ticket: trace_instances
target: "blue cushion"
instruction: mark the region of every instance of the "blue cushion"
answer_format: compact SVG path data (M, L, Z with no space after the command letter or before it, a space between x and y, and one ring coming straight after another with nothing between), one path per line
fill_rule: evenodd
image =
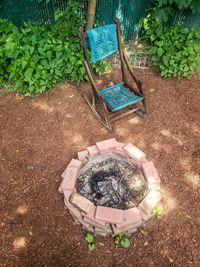
M99 91L102 96L104 96L105 101L111 106L114 111L116 111L135 103L136 103L139 101L143 100L143 97L138 96L130 92L124 87L123 83L120 83L115 85Z
M108 25L92 29L87 31L88 36L91 50L91 59L90 63L92 63L102 59L118 51L118 44L117 37L116 24L110 24L112 25Z

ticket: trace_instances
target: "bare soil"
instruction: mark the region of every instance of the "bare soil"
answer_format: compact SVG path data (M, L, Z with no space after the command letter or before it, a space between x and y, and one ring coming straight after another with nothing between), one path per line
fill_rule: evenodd
M200 266L200 133L200 81L196 75L189 81L184 79L180 82L163 78L153 69L135 70L143 83L147 99L148 115L144 118L133 115L115 122L114 127L114 132L109 133L106 128L102 126L90 110L83 97L81 91L89 89L89 83L83 83L78 87L73 84L57 85L50 93L32 98L18 97L13 93L0 95L0 203L0 266L124 266ZM146 235L140 232L130 237L131 244L130 248L115 247L113 238L94 238L95 247L94 251L89 251L85 239L86 232L78 226L64 207L63 195L58 193L62 173L72 158L77 156L77 152L97 142L114 137L119 141L126 143L130 142L137 146L147 154L147 158L153 161L162 181L162 190L164 197L160 205L163 210L162 219L155 218L145 227ZM105 82L117 82L119 75L119 70L113 70L111 74L106 74L98 78L97 82L103 86ZM100 247L99 242L105 243Z

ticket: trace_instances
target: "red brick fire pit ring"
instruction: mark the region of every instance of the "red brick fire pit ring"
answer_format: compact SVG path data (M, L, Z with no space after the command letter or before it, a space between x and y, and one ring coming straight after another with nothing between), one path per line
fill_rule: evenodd
M86 150L78 152L78 159L72 159L62 175L62 181L59 188L59 192L64 194L64 200L65 206L76 222L80 223L85 230L99 236L111 236L113 237L121 233L127 236L138 231L139 228L146 224L147 221L155 215L154 208L162 198L162 195L160 191L160 180L157 172L152 162L147 160L145 153L130 143L126 145L117 141L114 139L105 140L101 142L97 142L96 145L88 147ZM76 192L76 186L77 178L81 169L84 165L88 158L97 156L103 154L109 153L114 152L128 156L134 164L142 173L146 181L147 187L147 191L144 197L137 206L124 210L115 208L100 206L96 206L89 200Z

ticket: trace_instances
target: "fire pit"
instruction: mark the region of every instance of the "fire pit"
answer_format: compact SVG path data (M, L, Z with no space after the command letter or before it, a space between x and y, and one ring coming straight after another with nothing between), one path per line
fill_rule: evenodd
M115 236L122 232L125 235L130 235L135 232L152 217L155 213L153 209L161 199L160 186L160 180L156 170L152 162L147 160L145 154L135 146L130 143L126 145L118 142L114 138L96 143L96 145L89 147L85 150L78 153L78 160L73 158L62 175L63 179L59 188L59 191L64 194L64 198L65 206L76 221L81 224L84 229L97 235L106 236Z

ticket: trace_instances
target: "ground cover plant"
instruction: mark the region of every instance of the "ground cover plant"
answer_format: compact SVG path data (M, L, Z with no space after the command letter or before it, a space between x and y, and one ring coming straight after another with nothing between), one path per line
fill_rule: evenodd
M142 20L142 24L146 32L144 39L149 42L149 55L151 55L152 64L160 68L161 76L163 76L171 78L173 76L178 78L185 77L190 79L191 74L195 74L196 71L200 70L200 29L189 29L185 28L180 25L175 25L170 27L169 28L167 24L169 20L174 14L175 10L179 10L182 11L190 9L194 12L200 12L199 6L194 4L195 1L181 1L183 0L175 1L168 1L158 0L154 1L148 11L148 16Z
M39 24L25 24L25 28L19 28L13 25L13 23L6 20L0 19L0 87L5 86L24 94L27 96L32 96L38 93L43 93L53 86L55 83L64 81L75 82L79 83L84 80L88 79L84 65L84 57L80 42L78 35L79 26L84 26L85 22L84 15L81 20L79 11L81 7L79 1L70 0L64 12L56 12L55 17L57 21L56 25L49 29ZM95 73L100 74L108 68L108 62L103 62L92 65Z

